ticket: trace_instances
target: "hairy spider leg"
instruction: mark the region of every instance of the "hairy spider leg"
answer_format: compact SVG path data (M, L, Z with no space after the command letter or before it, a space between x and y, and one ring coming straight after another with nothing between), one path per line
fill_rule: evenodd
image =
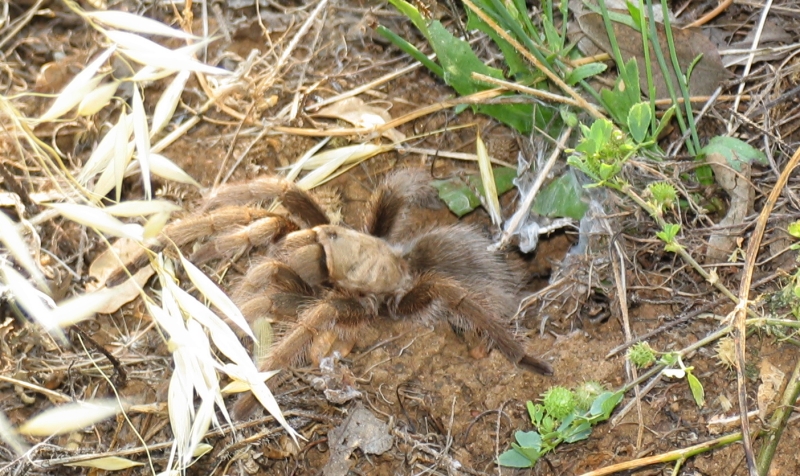
M362 301L354 297L337 295L324 298L317 301L302 311L297 322L287 334L278 342L274 346L260 367L262 371L277 369L285 369L294 363L306 357L314 339L321 333L335 329L343 340L351 340L355 331L375 318L377 310L373 303ZM233 416L238 419L247 417L254 411L258 404L254 396L249 393L240 397L234 404L232 412Z
M217 234L232 227L242 226L269 216L273 215L265 210L255 207L236 207L232 206L218 209L211 213L207 213L194 216L188 216L164 228L160 237L148 248L155 253L162 251L168 244L173 243L179 247L191 242ZM149 262L149 257L147 251L143 249L130 260L126 267L133 273L146 266ZM120 284L128 279L128 272L123 268L118 270L107 279L106 286L112 287Z
M192 262L198 266L212 260L227 257L237 257L256 247L271 245L288 234L299 229L296 223L284 216L272 214L238 227L234 229L215 237L198 248L191 256Z
M420 276L411 290L401 298L392 311L399 317L419 318L424 315L445 313L452 325L466 330L475 331L488 338L509 361L522 367L546 375L552 374L553 370L549 363L527 354L521 343L514 338L510 330L503 324L502 317L492 311L492 306L485 302L475 290L465 287L455 279L435 272L429 272Z
M292 182L280 177L266 176L244 183L226 184L213 191L206 201L204 207L207 210L225 206L251 204L276 199L280 200L284 207L293 218L298 218L310 227L329 223L329 220L321 207L312 196Z

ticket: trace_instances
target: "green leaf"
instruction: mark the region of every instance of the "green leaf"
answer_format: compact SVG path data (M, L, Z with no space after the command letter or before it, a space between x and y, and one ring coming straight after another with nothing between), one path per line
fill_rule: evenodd
M521 431L517 431L515 434L515 438L517 442L521 447L530 448L536 450L537 452L541 450L542 440L541 435L537 432L533 431L525 432Z
M641 144L647 136L647 132L649 128L652 117L652 112L649 103L639 102L632 107L628 113L627 122L630 133L636 143Z
M608 419L615 408L621 401L624 395L622 392L604 392L596 398L593 402L589 413L594 416L602 415L604 420Z
M540 404L534 404L531 400L526 403L529 415L531 419L531 423L535 425L535 426L539 426L544 416L544 407Z
M722 155L733 169L740 172L742 169L742 163L751 163L755 161L763 165L768 165L767 156L761 151L751 146L747 143L737 138L722 136L716 136L710 140L708 144L699 151L700 154L705 155L716 153Z
M795 221L788 226L788 233L792 236L796 238L800 238L800 221Z
M667 109L664 113L661 118L654 132L652 137L658 138L661 134L666 128L666 126L670 123L676 112L676 106L674 105Z
M376 28L378 33L387 39L404 52L421 63L432 72L441 78L444 76L442 68L414 46L407 41L390 30L381 25Z
M589 63L580 66L569 72L565 78L565 82L571 86L572 86L585 79L603 72L608 68L604 63Z
M575 427L571 429L567 435L565 435L564 440L567 443L572 443L586 439L590 436L591 432L591 424L587 421L583 421Z
M466 176L466 182L459 177L443 180L432 181L431 184L438 192L440 199L445 202L450 210L460 218L481 205L481 201L474 191L483 193L484 187L479 175L474 174ZM498 167L493 169L494 179L498 195L505 193L514 187L513 181L516 176L516 170L506 167Z
M415 7L403 0L388 0L401 13L410 19L417 29L430 41L430 35L427 26L427 22Z
M541 216L552 217L568 217L579 221L584 215L588 209L588 204L582 200L583 194L583 188L578 182L577 178L572 170L567 170L562 176L553 181L542 190L536 198L532 208L534 212Z
M533 461L526 456L521 452L515 449L511 449L506 451L499 455L498 460L498 464L501 466L516 468L529 468L535 465L536 461Z
M687 372L687 375L686 375L689 386L695 401L698 407L703 407L705 403L704 388L700 382L691 372Z
M521 82L526 83L531 82L534 77L534 73L526 62L513 46L497 34L497 32L480 19L471 9L467 8L467 21L466 28L469 30L478 30L486 34L497 44L501 51L504 61L508 67L508 74ZM478 6L483 6L480 2L476 2Z

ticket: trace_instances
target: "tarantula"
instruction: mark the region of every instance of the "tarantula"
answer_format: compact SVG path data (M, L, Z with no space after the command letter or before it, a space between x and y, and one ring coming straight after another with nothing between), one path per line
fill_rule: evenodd
M551 364L527 354L522 343L510 332L508 319L516 312L520 275L500 254L486 250L490 244L474 227L460 224L417 231L404 227L410 208L430 198L434 191L423 181L423 173L407 169L392 173L370 196L362 232L344 225L331 224L321 206L309 194L283 179L271 175L245 183L225 185L206 198L202 213L168 226L163 233L178 246L212 236L198 247L191 258L198 264L214 259L237 256L256 246L270 246L268 257L250 267L234 289L233 297L248 320L264 317L293 323L283 338L275 344L261 365L262 370L286 368L304 357L316 361L332 350L332 342L354 343L356 331L382 314L397 318L446 318L457 328L477 332L514 364L542 374L552 374ZM233 413L239 417L250 415L257 402L249 393L236 403ZM251 205L278 198L289 215L274 214Z

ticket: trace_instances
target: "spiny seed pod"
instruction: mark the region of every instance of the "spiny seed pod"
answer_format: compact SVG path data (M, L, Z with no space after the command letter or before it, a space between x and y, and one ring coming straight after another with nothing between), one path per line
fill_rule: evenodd
M655 353L647 342L641 342L632 346L628 351L628 356L633 364L640 368L644 368L648 367L654 363L656 359Z
M556 419L561 420L571 414L576 409L576 398L574 393L570 390L564 387L558 386L554 386L547 390L543 396L543 404L547 413L552 417Z
M590 409L595 399L601 394L607 390L603 385L596 381L587 381L575 388L577 407L581 412L585 412Z

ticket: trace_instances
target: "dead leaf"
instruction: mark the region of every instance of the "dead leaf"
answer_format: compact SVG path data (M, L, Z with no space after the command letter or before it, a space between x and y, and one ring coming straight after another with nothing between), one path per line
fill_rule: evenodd
M349 472L351 465L349 458L351 454L356 448L360 448L364 453L377 455L382 454L392 448L394 441L390 434L388 425L379 420L371 411L359 404L348 418L337 427L328 432L328 443L330 447L330 457L322 472L324 476L345 476Z
M760 378L762 382L758 388L757 397L757 401L759 412L759 416L762 420L766 418L771 407L772 407L778 393L780 391L785 374L780 370L765 359L761 361L760 370Z
M337 102L318 111L314 116L335 118L345 121L354 125L354 126L368 128L380 126L392 120L387 110L374 106L365 104L364 101L356 97L351 97ZM395 143L404 141L406 136L393 128L384 132L383 136Z
M733 76L723 65L716 47L712 42L696 29L681 29L673 28L672 32L679 65L683 75L697 56L703 56L694 67L690 79L689 90L691 96L710 96L724 80ZM642 91L647 94L647 77L641 33L629 26L616 22L612 22L617 42L624 60L636 57L638 66ZM613 55L601 14L591 12L578 17L578 22L583 32L604 51ZM649 54L652 64L652 72L655 85L657 99L668 99L669 95L663 71L659 68L652 45ZM676 76L669 57L665 26L661 23L656 23L659 43L669 70L668 75L675 90L679 92Z
M717 224L721 232L710 235L708 242L708 249L705 262L710 263L726 262L739 245L740 237L733 235L728 231L732 228L743 224L748 214L752 213L755 194L755 189L750 181L751 171L751 165L746 162L741 162L741 171L737 172L729 165L727 159L719 153L709 153L706 158L708 163L713 169L716 181L728 194L730 198L730 205L726 216Z
M119 239L113 245L98 256L91 264L89 270L89 276L97 280L87 286L87 291L93 291L103 286L108 278L120 268L121 264L127 262L141 251L141 244L128 239ZM139 294L142 287L155 272L150 265L138 270L134 276L118 286L114 287L114 296L109 300L104 308L96 311L100 313L113 313L123 305L135 299Z

